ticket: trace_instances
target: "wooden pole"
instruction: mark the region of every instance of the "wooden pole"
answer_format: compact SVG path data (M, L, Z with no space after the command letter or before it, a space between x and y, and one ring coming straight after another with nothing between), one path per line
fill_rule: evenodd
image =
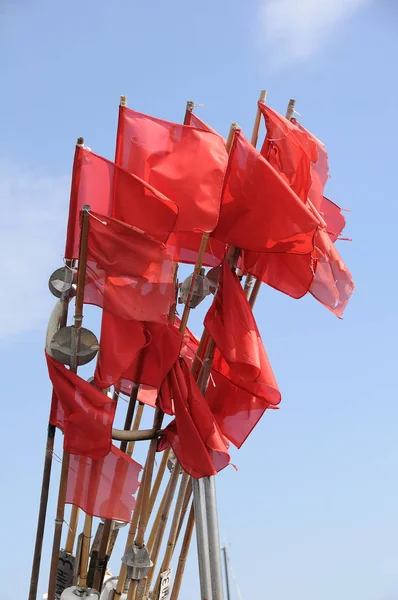
M250 307L253 308L255 303L262 283L260 279L256 279L255 283L251 292L249 300ZM286 119L291 120L294 113L296 100L290 99L287 110L286 115ZM254 278L251 276L247 276L249 277ZM248 293L250 291L249 287ZM247 283L247 277L246 280Z
M188 507L189 504L192 496L192 482L190 479L184 500L180 519L178 526L176 537L176 542L178 541L182 527Z
M67 483L69 464L69 453L64 450L63 454L61 474L55 524L49 581L48 588L48 600L55 600L55 590L57 574L58 562L64 518ZM84 206L82 210L82 223L80 244L78 270L78 275L75 308L74 325L77 345L76 350L78 350L80 341L80 330L82 325L83 315L84 290L85 284L88 247L89 217L90 219L90 206ZM76 355L72 361L71 371L76 372L77 368Z
M173 555L177 539L177 533L182 513L184 501L190 480L190 476L186 473L184 473L181 479L180 486L177 498L172 522L169 534L165 555L162 562L151 597L155 597L156 591L159 587L162 573L169 569ZM149 576L146 591L147 594L149 592L150 584L151 582ZM153 561L153 566L151 570L154 573L156 565L155 559Z
M251 144L256 148L257 146L260 126L261 124L261 111L257 105L257 110L252 132L251 140ZM254 277L250 274L248 274L245 281L244 290L246 297L248 298L253 285ZM265 103L266 101L267 91L262 89L260 95L259 102Z
M191 507L183 540L178 562L176 573L170 600L178 600L182 580L185 568L187 557L189 550L191 542L194 526L194 507L192 502Z
M90 547L91 536L92 530L92 523L93 517L90 515L86 515L85 517L83 533L83 540L82 547L80 568L79 585L85 588L87 581L87 576L89 559Z
M147 545L148 552L152 555L152 552L155 540L159 527L162 517L164 508L170 485L170 479L167 484L156 514L148 540Z
M174 466L166 492L160 522L156 530L153 546L151 550L151 560L153 561L153 565L155 566L158 558L163 538L167 523L170 510L172 504L180 473L180 466L177 461ZM154 571L154 566L149 571L147 578L146 589L150 587Z
M134 431L138 431L142 419L144 408L144 404L140 402L139 402L134 420L133 426L132 429ZM126 454L131 457L133 453L135 444L135 441L129 441L126 450Z
M152 513L153 509L161 484L165 471L167 467L167 463L170 455L171 448L169 447L164 450L162 458L156 477L155 482L151 491L150 499L149 500L148 519L150 518Z

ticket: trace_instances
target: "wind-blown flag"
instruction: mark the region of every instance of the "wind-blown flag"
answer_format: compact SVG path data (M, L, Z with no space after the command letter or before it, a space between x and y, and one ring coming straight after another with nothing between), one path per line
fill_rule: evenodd
M201 393L184 360L180 358L169 373L161 388L159 399L159 405L166 414L175 414L175 419L164 429L164 436L159 445L159 450L163 450L169 443L185 472L195 478L210 476L215 474L228 465L230 461L227 444L205 399Z
M264 117L267 133L262 147L261 153L283 178L305 204L308 198L320 213L327 225L327 232L333 235L339 227L339 234L344 227L345 221L338 206L324 197L324 190L329 177L328 155L323 144L310 132L298 123L296 119L288 120L260 101L258 105Z
M85 302L99 306L122 319L142 321L165 321L175 295L175 286L173 282L173 266L171 257L163 244L138 230L114 219L90 212L90 219L88 241L88 253L85 294Z
M109 358L105 363L104 359L96 370L95 381L99 383L99 373L101 380L108 381L108 385L115 384L118 390L128 395L131 391L132 382L146 385L159 390L163 381L178 358L181 349L182 339L181 333L170 323L157 323L143 322L142 325L146 341L137 352L137 346L135 341L132 337L129 345L127 336L123 344L118 340L118 346L113 354L109 352ZM120 356L118 347L124 352L124 356Z
M212 411L215 415L222 433L239 448L243 443L266 409L270 406L277 406L281 400L281 395L263 344L251 309L237 278L224 263L217 294L214 301L205 318L204 325L218 348L213 363L214 387L210 382L206 397Z
M161 193L135 175L129 173L122 168L82 147L76 147L72 176L71 192L65 254L65 258L78 258L80 234L80 211L84 205L89 205L92 211L114 218L136 227L162 242L166 241L175 224L178 214L178 206Z
M107 455L111 447L111 438L112 426L116 407L116 403L89 383L46 354L47 363L50 379L53 385L53 401L50 419L51 423L64 430L64 449L71 454L76 454L98 460Z
M110 451L104 458L96 460L86 457L71 454L69 466L66 496L66 503L72 504L81 508L86 514L105 519L130 522L136 499L132 495L136 493L139 484L138 479L142 466L129 457L118 448L112 445Z
M209 232L213 230L218 219L222 188L228 157L223 140L218 135L189 126L169 122L136 112L125 107L120 107L117 138L116 163L153 186L177 204L179 212L174 232L187 232L194 231Z
M238 130L234 138L222 201L219 222L213 234L217 239L236 247L256 252L288 252L304 254L312 251L314 235L319 225L319 221L304 204L275 170Z

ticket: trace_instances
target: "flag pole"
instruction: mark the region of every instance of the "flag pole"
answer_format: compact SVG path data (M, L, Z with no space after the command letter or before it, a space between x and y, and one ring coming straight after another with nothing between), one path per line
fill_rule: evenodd
M250 307L253 308L255 303L262 283L261 279L256 279L252 290L250 295L249 302ZM293 116L295 108L296 100L294 99L290 99L289 102L286 114L286 119L290 121ZM247 277L246 280L247 283Z
M195 522L194 515L194 506L192 502L186 527L178 562L175 578L173 586L170 600L178 600L182 580L185 568L187 558L190 546Z
M251 144L256 148L257 146L259 133L261 122L261 112L259 107L257 105L257 110L253 127L251 139ZM244 289L245 295L247 299L253 286L253 282L254 278L251 274L248 274L245 280ZM267 95L267 90L261 90L259 98L259 102L261 102L265 104Z
M54 444L54 440L56 431L56 427L49 422L48 424L46 445L41 488L40 502L38 519L34 552L33 557L30 586L28 600L36 600L41 560L44 533L47 511L51 475ZM68 307L69 303L67 298L61 298L62 310L58 327L61 328L65 327L67 323ZM66 260L65 263L67 267L72 268L73 260Z
M40 499L40 503L33 559L30 586L28 600L36 600L39 576L45 525L46 519L51 475L55 433L57 428L49 422L48 427L42 479L42 483ZM59 322L60 329L67 325L68 309L69 305L68 296L69 289L66 296L61 296L62 309ZM67 268L72 268L75 262L71 259L67 258L65 264ZM84 144L84 138L80 136L77 140L76 147L82 147Z
M55 523L48 590L48 600L55 600L55 592L58 564L58 555L59 555L64 517L69 465L69 453L64 450L63 455L56 516ZM74 324L74 330L76 342L76 350L78 350L80 342L80 335L83 317L83 310L84 294L88 249L88 235L89 229L90 207L85 205L82 210L82 217L81 234L79 254L77 287L76 294ZM72 372L76 373L77 369L77 358L76 351L72 357L72 364L70 368Z

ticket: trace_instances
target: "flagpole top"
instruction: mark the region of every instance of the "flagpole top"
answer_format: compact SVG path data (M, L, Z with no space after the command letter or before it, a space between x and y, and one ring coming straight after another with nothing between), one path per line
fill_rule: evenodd
M267 90L261 90L259 100L259 102L265 102L267 94Z
M85 146L84 145L84 138L82 137L78 137L77 139L76 146L81 147Z
M188 100L186 104L186 110L190 112L194 112L193 111L195 107L195 102L191 100Z
M289 102L287 110L286 117L289 120L291 120L293 116L295 110L296 100L294 99L290 99Z
M125 95L121 95L120 98L120 106L126 107L127 105L127 96Z

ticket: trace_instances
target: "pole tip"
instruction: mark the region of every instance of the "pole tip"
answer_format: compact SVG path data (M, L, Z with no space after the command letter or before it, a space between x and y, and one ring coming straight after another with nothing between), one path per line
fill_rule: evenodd
M123 95L121 95L120 98L120 106L122 106L126 107L127 105L127 96Z
M195 106L195 102L191 100L188 100L186 104L186 109L187 111L192 112L194 110Z
M259 100L260 102L264 102L266 98L267 94L267 90L261 90Z
M88 213L90 212L90 205L83 205L82 207L82 211Z
M289 102L287 112L287 119L289 120L293 119L292 118L295 110L296 100L294 99L290 99Z
M78 137L77 140L76 145L80 147L83 147L84 145L84 138L82 137Z

